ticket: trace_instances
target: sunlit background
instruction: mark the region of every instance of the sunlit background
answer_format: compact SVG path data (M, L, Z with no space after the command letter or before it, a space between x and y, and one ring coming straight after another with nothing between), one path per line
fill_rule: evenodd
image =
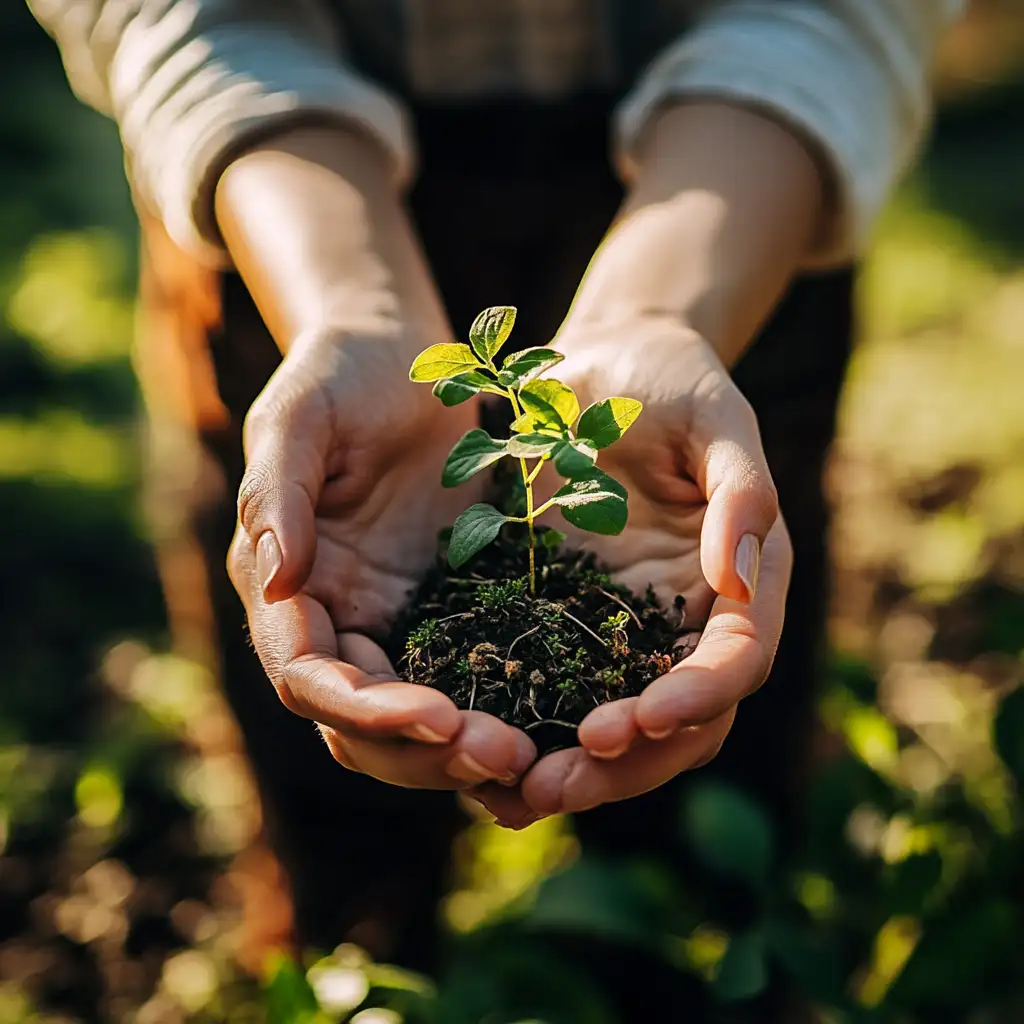
M554 818L515 835L478 821L458 845L454 887L442 909L452 936L451 971L430 981L369 960L354 946L298 958L271 954L289 930L276 864L261 844L254 790L203 654L168 633L151 541L173 556L174 509L141 500L140 483L146 441L174 448L174 435L146 434L131 366L137 236L114 129L70 96L54 48L17 2L0 7L0 513L0 1020L13 1022L355 1021L359 1024L526 1020L516 979L529 970L545 994L543 1021L591 1024L615 1021L588 980L536 952L534 938L551 930L596 932L705 978L734 1019L771 970L793 975L832 1021L1018 1024L1024 1016L1024 705L1024 10L1015 0L987 0L950 39L939 66L939 124L924 161L887 211L862 273L860 343L851 367L828 484L836 508L831 669L821 703L820 755L805 849L768 873L773 837L758 808L738 794L708 785L680 810L679 829L728 882L750 888L762 911L741 934L704 915L700 897L658 865L581 862L569 825Z

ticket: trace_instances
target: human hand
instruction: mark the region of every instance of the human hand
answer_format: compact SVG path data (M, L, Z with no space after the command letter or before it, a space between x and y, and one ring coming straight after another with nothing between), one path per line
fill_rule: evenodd
M566 325L554 343L567 357L558 367L558 378L573 387L584 403L616 394L642 399L645 412L617 443L601 452L601 467L625 485L629 494L629 521L621 536L605 537L566 529L571 541L596 553L622 583L641 593L651 583L665 604L682 593L689 626L707 623L693 654L636 697L605 704L591 712L579 727L580 747L555 752L533 765L516 791L485 786L476 793L501 822L517 828L542 815L580 811L640 794L714 758L731 727L738 702L762 684L769 671L781 632L792 554L765 459L754 414L709 344L670 317L636 317L614 328Z
M428 687L400 682L383 649L368 637L385 631L434 557L438 530L452 522L467 502L466 488L450 491L440 487L441 469L453 443L477 422L475 402L446 410L427 390L408 381L408 365L423 345L403 330L387 334L328 332L298 338L250 411L243 431L247 466L239 496L239 521L228 558L230 576L245 606L253 644L283 703L294 713L316 721L335 759L349 768L404 787L456 789L491 780L512 784L537 756L527 735L488 715L458 710L446 696Z

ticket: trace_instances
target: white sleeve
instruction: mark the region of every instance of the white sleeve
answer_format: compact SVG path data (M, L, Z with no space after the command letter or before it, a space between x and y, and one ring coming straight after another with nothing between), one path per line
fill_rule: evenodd
M278 124L311 116L332 118L355 125L374 137L392 157L397 180L404 181L412 174L413 146L404 108L384 90L363 78L344 62L335 26L315 0L28 0L35 16L58 42L71 84L81 99L118 120L133 186L142 201L162 218L172 238L184 248L212 262L225 262L213 217L213 190L226 162L242 143Z
M668 47L652 64L616 112L616 143L622 173L630 175L634 148L655 111L669 100L690 97L720 97L762 108L810 139L829 165L836 201L825 231L807 262L810 266L836 265L856 256L893 185L914 156L928 123L930 112L928 78L932 55L943 31L963 9L961 0L737 0L716 6L694 29Z

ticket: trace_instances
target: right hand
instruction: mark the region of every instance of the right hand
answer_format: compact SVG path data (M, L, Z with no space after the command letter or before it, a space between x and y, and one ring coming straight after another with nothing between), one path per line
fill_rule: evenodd
M460 710L440 691L400 681L382 648L369 637L385 633L434 558L438 531L474 500L471 484L452 491L440 487L441 471L450 448L466 430L478 425L474 401L448 410L425 387L408 381L408 367L421 347L413 331L396 330L383 335L364 332L323 333L297 339L248 414L243 432L247 468L239 493L239 519L227 562L231 579L244 604L254 646L283 703L290 711L317 722L334 757L344 766L398 786L457 790L491 780L514 785L536 757L535 747L526 734L485 713Z

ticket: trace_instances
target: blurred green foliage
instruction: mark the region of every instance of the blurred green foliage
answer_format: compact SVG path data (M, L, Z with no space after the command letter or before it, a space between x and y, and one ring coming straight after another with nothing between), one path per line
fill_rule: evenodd
M1010 84L949 103L924 163L886 216L862 278L863 340L852 367L829 485L836 500L834 654L821 702L822 733L804 840L797 851L783 852L762 809L741 792L709 781L678 809L678 839L708 874L707 890L663 863L580 858L568 823L555 818L511 834L479 821L461 839L458 879L443 908L450 932L445 970L433 980L373 962L352 945L299 962L281 953L256 982L238 966L233 856L251 839L252 792L238 757L204 738L222 714L212 679L198 666L170 652L155 566L140 505L140 408L130 364L136 234L113 128L70 97L53 47L17 4L0 7L0 486L5 532L0 612L0 1020L39 1023L71 1020L407 1024L615 1024L606 984L622 963L647 965L626 980L641 989L660 971L688 976L724 1024L758 1019L751 999L779 977L791 978L832 1023L1014 1024L1024 1018L1024 695L1020 688L1024 650L1024 275L1018 263L1024 246L1024 89ZM711 888L738 895L743 914L720 915ZM585 950L611 949L611 961L567 954L577 939Z

